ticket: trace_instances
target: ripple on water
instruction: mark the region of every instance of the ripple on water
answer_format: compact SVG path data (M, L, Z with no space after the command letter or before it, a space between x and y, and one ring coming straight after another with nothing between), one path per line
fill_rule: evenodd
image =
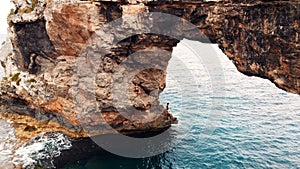
M178 125L174 125L172 129L176 135L176 139L180 140L176 146L168 152L154 157L141 159L130 159L112 155L103 157L96 155L92 158L81 161L76 164L71 164L65 168L100 168L104 169L115 168L123 168L127 169L140 168L186 169L205 168L262 168L300 168L300 99L299 95L287 93L275 87L275 85L266 80L258 78L245 76L238 72L232 63L221 53L219 58L224 70L225 85L223 89L226 95L217 95L211 92L212 84L209 77L199 62L192 60L191 54L185 51L184 46L181 42L175 50L181 51L182 60L188 61L186 67L194 69L191 71L187 71L182 68L182 62L172 58L169 63L167 78L167 86L160 97L160 101L164 106L168 101L170 104L170 110L179 120ZM216 79L222 79L220 76Z
M206 141L199 141L204 138L198 136L207 129L202 125L203 120L211 118L208 112L211 111L212 106L204 106L203 102L209 102L208 97L201 97L204 84L208 82L200 82L198 92L185 91L185 95L189 95L188 99L183 102L184 108L189 102L194 103L196 99L199 106L198 111L191 111L198 106L192 105L192 109L184 109L183 113L189 115L177 114L179 121L186 120L192 125L191 130L186 138L171 152L166 156L176 161L173 168L300 168L300 123L299 108L300 98L298 95L287 93L277 88L267 80L241 75L232 64L226 60L221 58L221 62L225 67L225 72L226 88L225 86L226 95L222 96L217 96L211 95L210 99L223 100L225 104L221 107L213 107L223 112L218 121L214 126L214 130L211 134L206 136ZM172 96L168 94L168 85L166 89L162 94L172 105L173 101ZM171 73L176 73L176 67L169 67ZM176 89L172 85L172 94L173 96ZM177 90L178 95L183 91ZM171 110L176 113L176 108ZM173 79L166 78L170 81ZM171 60L169 64L173 64Z

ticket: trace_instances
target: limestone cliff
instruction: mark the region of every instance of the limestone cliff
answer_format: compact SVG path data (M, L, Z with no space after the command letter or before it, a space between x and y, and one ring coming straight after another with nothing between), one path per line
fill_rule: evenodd
M177 38L149 33L137 33L132 36L124 38L124 34L142 26L129 20L122 20L123 30L112 31L109 35L99 31L110 22L125 16L155 12L162 12L177 16L186 20L197 26L213 43L218 43L223 52L232 60L240 72L269 79L279 87L287 91L300 94L300 48L299 44L300 26L299 1L206 1L202 0L156 1L149 0L137 1L126 0L96 1L61 1L57 0L49 1L36 0L29 2L13 0L17 7L8 18L10 26L10 41L12 45L13 52L7 53L0 59L7 73L2 85L1 104L6 106L12 112L32 117L43 122L37 126L49 128L49 124L55 124L53 130L61 131L73 137L84 137L87 133L99 134L106 133L105 122L118 131L124 133L165 130L176 120L158 103L159 93L165 88L166 69L173 48L183 37L193 40L206 41L202 36L195 36L192 30L182 30L175 26L170 25ZM98 106L92 112L78 108L78 103L75 98L79 98L80 104L87 105L91 102L85 92L80 90L83 86L78 87L80 79L93 79L95 83L94 104ZM112 96L117 88L122 87L122 81L128 81L126 98L122 98L122 94L118 93L121 98L130 101L126 106L118 106ZM155 64L158 68L150 68L133 74L131 80L125 77L115 78L116 73L127 74L142 65ZM95 60L79 59L81 55L90 56L98 56L97 68L78 75L78 67L90 68L94 66ZM140 53L129 60L128 56L142 50L161 49L166 52ZM167 23L167 18L157 18L156 22ZM95 34L100 42L106 42L98 44L94 40ZM133 113L132 107L139 111L143 114ZM84 116L84 122L78 116ZM126 114L119 114L121 109ZM14 118L8 114L6 118ZM114 28L106 27L107 31ZM10 47L9 41L5 47ZM86 130L81 130L83 124ZM135 121L129 119L140 119ZM106 120L101 120L100 116Z

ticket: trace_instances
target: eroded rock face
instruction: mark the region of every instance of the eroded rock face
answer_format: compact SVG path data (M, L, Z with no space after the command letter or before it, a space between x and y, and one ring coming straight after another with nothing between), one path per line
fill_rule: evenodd
M149 1L54 1L48 2L34 1L36 9L30 4L16 2L17 10L10 17L10 37L13 48L13 54L8 54L0 59L5 68L7 77L2 86L1 102L14 112L44 120L44 126L49 122L61 125L63 129L56 128L72 137L84 137L90 133L94 135L106 133L108 124L120 132L127 133L134 132L163 130L171 125L175 120L158 102L159 93L165 88L166 69L173 47L184 37L193 40L208 42L203 34L196 35L193 28L175 25L167 25L163 28L155 27L153 23L168 23L168 18L155 18L146 22L142 25L133 19L120 19L122 30L108 24L124 16L141 14L137 19L143 19L142 15L152 12L164 12L184 19L198 27L212 42L217 43L228 57L232 59L239 71L248 75L253 75L269 79L279 87L287 91L300 94L300 64L299 49L300 17L298 1L241 1L227 2L219 1L215 2L197 1ZM18 107L13 107L18 102L23 103ZM64 127L68 128L72 132L66 132ZM163 32L160 34L154 34L150 32ZM153 65L150 68L144 65ZM174 37L164 36L170 34ZM143 113L135 113L136 110Z
M196 4L190 3L181 3L158 5L150 6L149 11L160 11L176 15L188 20L194 24L206 34L212 42L216 42L223 51L233 62L239 71L247 75L260 77L268 79L275 83L278 87L290 92L300 94L300 48L299 44L300 30L300 22L299 1L271 1L267 2L257 1L251 1L207 3L201 3ZM191 35L190 39L195 39Z

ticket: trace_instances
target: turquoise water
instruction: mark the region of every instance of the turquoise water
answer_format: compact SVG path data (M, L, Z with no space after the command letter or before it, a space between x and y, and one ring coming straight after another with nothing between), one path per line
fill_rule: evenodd
M174 50L173 56L169 63L167 78L167 87L160 96L161 105L170 102L170 111L178 118L179 122L177 125L173 125L170 131L175 138L170 150L157 156L141 159L134 159L122 157L113 154L97 155L88 159L78 161L76 164L66 164L65 168L96 169L115 169L119 168L130 169L141 168L165 169L224 168L300 168L300 96L283 91L267 80L254 77L248 77L238 72L232 63L213 45L221 66L213 62L209 65L194 57L191 57L195 54L188 48L190 41L183 41ZM222 69L223 74L213 73L209 74L207 67L218 70ZM204 55L208 54L203 51ZM217 85L221 86L214 88Z
M194 57L189 57L192 55L186 45L190 41L183 41L174 51L174 56L168 65L167 87L161 95L160 100L163 104L170 103L170 110L179 120L179 124L172 126L171 131L175 136L175 140L176 144L169 151L157 156L143 159L133 159L121 157L114 155L104 155L95 156L89 159L79 161L75 164L69 164L64 168L98 168L102 169L121 168L131 169L138 168L164 168L184 169L213 168L276 168L280 169L285 168L300 168L300 99L299 95L288 93L280 89L276 88L274 84L266 80L254 77L248 77L238 72L232 63L224 56L220 50L213 46L221 63L221 68L224 74L218 74L215 76L221 76L214 79L208 73L204 65ZM213 85L225 83L219 91L212 91ZM212 84L212 79L218 82Z

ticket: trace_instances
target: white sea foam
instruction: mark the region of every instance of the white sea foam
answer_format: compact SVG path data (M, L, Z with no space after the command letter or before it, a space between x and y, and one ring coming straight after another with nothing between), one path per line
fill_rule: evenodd
M13 129L11 126L11 122L4 120L0 119L0 136L1 134L0 141L0 168L10 169L14 168L12 162L11 164L11 160L13 156L13 150L17 145L18 141L15 137Z
M60 133L53 133L49 134L43 134L34 138L27 143L25 144L17 150L16 151L14 155L13 162L16 165L22 165L23 168L34 168L34 166L38 165L49 168L54 168L53 163L53 158L58 157L61 153L62 150L65 150L71 148L71 143L68 138L64 135Z
M61 154L61 150L71 149L71 143L69 139L65 135L61 133L51 133L49 134L43 133L36 137L32 139L18 148L18 145L22 142L15 137L14 130L10 121L0 119L0 136L1 134L0 141L0 168L11 169L15 168L14 165L23 167L28 169L33 168L37 165L49 168L54 168L53 163L53 159Z

